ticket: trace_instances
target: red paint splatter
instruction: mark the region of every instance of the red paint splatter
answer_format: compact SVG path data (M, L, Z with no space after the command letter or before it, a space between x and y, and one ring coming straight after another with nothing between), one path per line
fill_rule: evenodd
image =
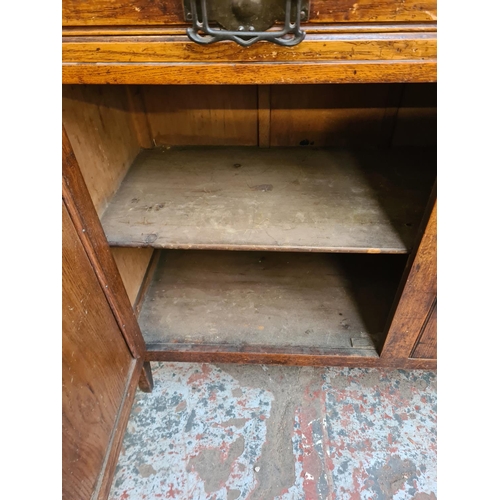
M171 482L169 489L166 494L166 498L179 498L179 495L183 494L181 493L183 492L177 489L174 489L174 486Z
M230 448L229 444L227 442L223 441L219 448L222 456L222 461L226 461L228 457Z
M341 418L341 419L340 423L342 428L344 428L344 429L349 427L351 423L351 420L348 418Z
M322 470L321 460L314 448L313 432L310 423L316 419L317 415L314 407L310 406L309 407L301 408L298 412L299 425L301 437L300 446L303 452L302 456L303 468L302 474L305 500L319 500L316 488L317 482Z
M349 404L345 405L343 409L344 411L345 412L351 415L353 415L355 411L353 406L350 402Z
M366 471L363 467L353 468L352 479L352 483L354 487L355 491L350 495L352 495L350 500L361 500L361 492L367 489L366 481L369 477Z
M363 443L365 451L374 451L372 446L373 442L371 439L367 439L363 440Z
M325 393L324 392L321 388L316 391L311 391L311 384L310 384L306 386L304 393L304 400L308 402L314 401L316 399L325 397Z
M202 373L195 373L190 376L187 382L189 384L193 384L194 382L203 381L207 379L211 371L209 365L203 363L202 368Z

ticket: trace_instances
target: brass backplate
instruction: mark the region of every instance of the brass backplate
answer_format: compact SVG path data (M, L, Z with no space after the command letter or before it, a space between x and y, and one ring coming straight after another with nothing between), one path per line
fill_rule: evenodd
M231 31L265 31L272 27L275 23L284 22L285 18L285 0L206 0L207 8L208 20L216 23L226 30ZM306 22L309 17L309 0L303 0L300 2L301 8L301 23ZM184 10L185 20L189 22L193 21L193 13L191 9L191 0L184 0ZM296 13L296 3L292 2L291 20L295 19ZM196 0L197 9L201 14L201 8L199 0Z

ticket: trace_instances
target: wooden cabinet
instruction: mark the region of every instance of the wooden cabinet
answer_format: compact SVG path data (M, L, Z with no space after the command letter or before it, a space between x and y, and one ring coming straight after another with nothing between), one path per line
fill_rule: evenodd
M146 390L152 388L147 362L159 360L421 368L436 368L436 356L436 6L434 2L311 2L305 40L292 48L261 42L246 48L229 41L200 46L187 38L182 1L88 2L63 1L63 199L86 258L85 269L71 265L71 281L86 290L89 272L97 288L93 316L85 319L100 323L86 332L89 352L107 340L91 333L103 328L115 340L109 356L95 357L99 375L119 363L103 387L109 399L109 421L102 433L100 453L87 477L95 479L97 463L112 463L114 457L102 458L105 440L116 443L117 404L126 416L124 393L139 384ZM77 498L86 498L96 483L88 482L88 489ZM71 362L66 348L63 362Z

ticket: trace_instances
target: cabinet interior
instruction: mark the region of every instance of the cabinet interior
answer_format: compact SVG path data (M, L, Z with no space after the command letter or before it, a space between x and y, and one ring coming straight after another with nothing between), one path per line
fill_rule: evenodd
M359 356L378 356L407 257L412 250L436 176L436 84L347 84L339 85L193 86L63 85L63 121L91 197L102 224L130 300L135 309L148 349L153 352L190 350L240 352L249 349L283 353L328 353Z

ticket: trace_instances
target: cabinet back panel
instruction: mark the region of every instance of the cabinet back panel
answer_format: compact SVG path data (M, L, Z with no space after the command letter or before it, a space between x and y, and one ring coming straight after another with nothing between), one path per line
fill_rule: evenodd
M287 85L255 86L141 86L140 90L144 104L145 124L145 134L150 134L156 146L250 146L254 145L336 147L376 147L432 145L436 144L436 84L377 84L367 85L345 84L341 85Z
M258 142L257 86L143 86L142 91L152 136L156 145L200 145L255 146Z
M270 142L271 146L293 146L306 145L340 147L374 147L387 144L393 129L390 124L394 119L398 98L401 91L401 85L304 85L292 86L280 85L271 87L271 131Z
M405 146L436 145L437 141L437 84L406 84L404 87L400 105L397 115L396 125L393 137L393 146Z

